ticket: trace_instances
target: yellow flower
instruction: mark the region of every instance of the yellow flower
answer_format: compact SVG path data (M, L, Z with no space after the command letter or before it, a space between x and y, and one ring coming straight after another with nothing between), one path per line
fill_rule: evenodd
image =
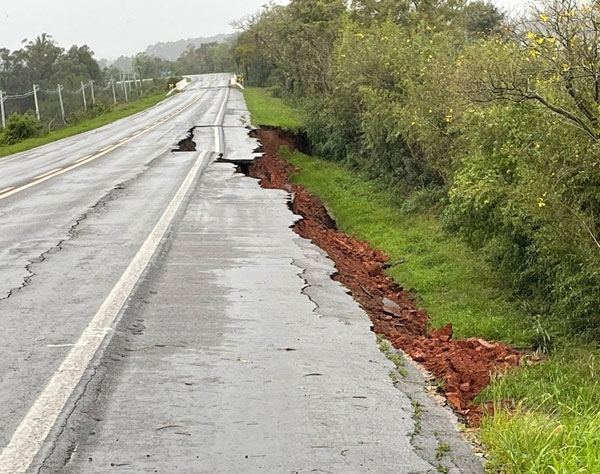
M362 39L363 37L364 39L364 34L360 33L356 33L354 36Z
M547 15L543 14L541 16L540 14L540 19L541 17L542 21L547 22L549 18Z
M531 50L530 51L530 56L535 58L536 57L540 55L540 52L538 50L534 49L533 49Z
M541 37L536 40L538 44L543 44L543 43L545 39L542 37Z
M527 33L527 38L530 39L535 39L536 37L536 36L533 32L529 31Z
M562 65L562 68L564 72L567 72L570 68L570 66L569 65L565 63L565 64Z
M537 200L537 204L539 208L542 208L546 206L546 203L545 203L543 198L541 197L540 196Z

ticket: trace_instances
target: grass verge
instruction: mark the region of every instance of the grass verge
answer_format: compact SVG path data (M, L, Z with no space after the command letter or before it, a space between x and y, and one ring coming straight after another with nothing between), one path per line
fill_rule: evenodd
M89 120L79 123L67 126L59 130L51 132L41 137L34 137L12 145L4 146L0 146L0 158L17 153L29 150L58 140L72 136L98 128L120 119L137 113L155 105L165 99L165 92L143 98L133 102L118 105L111 111Z
M301 120L299 116L298 111L287 105L280 99L272 97L263 89L254 87L247 87L244 91L244 96L249 109L252 114L252 123L257 126L266 125L273 125L287 130L298 131L301 127Z
M368 241L388 253L395 264L388 272L399 284L416 289L423 306L430 312L433 325L438 326L451 322L454 326L457 337L479 336L525 346L544 340L552 351L547 362L518 369L497 379L480 397L481 401L493 401L496 407L495 415L485 419L481 428L481 437L487 446L489 455L488 472L507 474L546 474L600 473L600 381L600 352L596 346L586 345L576 340L547 335L540 322L525 312L522 306L513 300L492 268L454 236L444 232L436 213L403 213L399 204L382 185L364 178L338 164L297 153L281 150L285 157L301 170L294 179L321 197L343 231ZM264 104L259 120L255 118L253 106L257 101L247 99L255 124L279 125L277 112L269 115L269 106L278 111L284 106L276 99L269 97L259 101ZM251 95L267 95L263 89L252 90Z

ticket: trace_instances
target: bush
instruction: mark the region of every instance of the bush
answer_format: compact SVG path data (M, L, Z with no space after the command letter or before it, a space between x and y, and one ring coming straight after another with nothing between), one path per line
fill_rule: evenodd
M6 128L2 137L2 144L11 145L22 141L29 138L41 135L43 128L40 122L32 115L28 113L21 115L14 113L6 120Z

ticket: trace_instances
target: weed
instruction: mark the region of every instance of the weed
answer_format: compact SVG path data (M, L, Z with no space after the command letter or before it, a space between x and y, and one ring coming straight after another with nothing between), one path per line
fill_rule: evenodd
M413 415L413 419L417 420L421 420L422 419L423 411L423 406L418 401L414 400L412 400L411 404L413 408L414 412Z
M441 443L443 444L439 444L436 453L436 457L437 459L441 459L447 454L451 451L451 449L450 445L446 443Z
M395 384L401 381L400 380L396 371L394 370L390 370L388 373L389 376L393 383L394 384Z

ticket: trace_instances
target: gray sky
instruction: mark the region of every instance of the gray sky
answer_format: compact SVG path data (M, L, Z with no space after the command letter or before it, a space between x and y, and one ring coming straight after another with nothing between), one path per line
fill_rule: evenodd
M163 41L171 41L232 32L231 21L258 11L268 0L74 0L0 0L0 46L15 50L21 48L21 40L34 38L43 33L51 34L60 46L67 48L74 44L80 45L87 44L96 54L96 59L117 57L121 55L131 55L145 50L148 45ZM289 3L284 0L276 0L280 4Z
M231 21L258 11L268 0L71 0L3 0L0 9L0 46L15 50L21 48L21 40L26 39L30 40L42 33L51 34L60 46L67 48L74 44L79 45L87 44L96 54L96 59L117 57L121 55L131 55L145 50L148 45L163 41L172 41L231 32ZM501 8L514 8L523 4L523 0L493 0ZM280 4L288 4L287 0L275 0Z

